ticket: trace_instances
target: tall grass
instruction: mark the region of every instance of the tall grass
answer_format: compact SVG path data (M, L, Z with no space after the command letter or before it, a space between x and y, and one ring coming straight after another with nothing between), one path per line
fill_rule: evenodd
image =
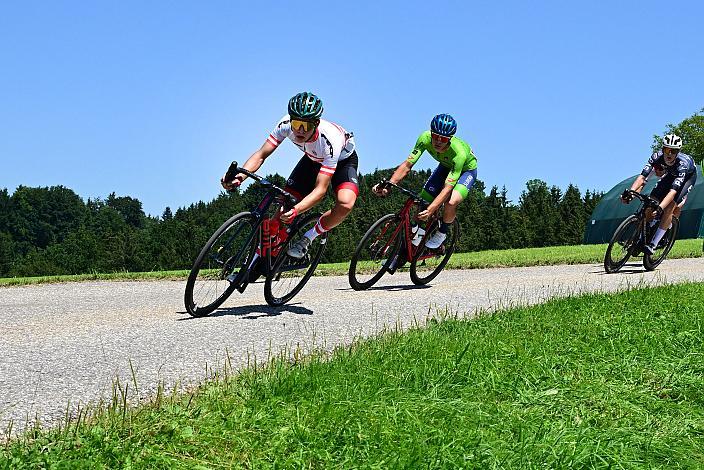
M635 290L618 294L592 294L491 314L469 321L458 318L431 321L426 328L387 333L335 351L304 357L292 353L234 375L225 375L189 393L155 397L149 405L129 409L117 394L112 408L54 432L36 433L27 440L10 443L0 458L0 466L47 467L218 468L222 467L329 468L594 468L703 468L704 460L704 283Z

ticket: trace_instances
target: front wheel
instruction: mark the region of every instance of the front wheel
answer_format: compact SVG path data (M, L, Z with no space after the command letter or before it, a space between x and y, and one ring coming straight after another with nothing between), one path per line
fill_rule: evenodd
M643 258L643 265L647 271L652 271L665 259L673 246L678 233L679 223L679 218L673 217L671 226L663 236L654 253L651 255L646 252Z
M620 224L614 233L607 248L604 259L604 267L606 273L614 273L620 270L632 255L637 254L637 245L640 241L641 230L639 220L635 215L631 215Z
M264 287L264 295L268 304L272 306L280 306L291 300L305 285L313 274L320 260L328 238L327 233L319 236L313 241L306 254L300 259L293 258L286 253L291 243L298 241L310 229L317 223L320 215L313 213L302 217L300 221L296 222L287 239L282 245L274 263L271 271L267 276Z
M376 221L368 230L359 242L351 259L348 276L351 287L355 290L365 290L375 284L384 274L390 266L401 246L402 232L397 228L402 227L399 218L396 214L387 214Z
M429 230L421 242L421 246L418 250L413 259L410 266L410 276L413 283L417 285L425 285L437 277L447 264L454 250L460 234L459 222L455 219L449 226L447 236L442 245L436 249L431 249L425 246L425 241L432 236L435 230Z
M191 316L200 317L209 314L221 305L231 294L241 281L248 269L256 249L258 241L257 232L257 218L249 212L243 212L232 217L223 224L211 237L201 251L196 260L188 277L184 297L185 308Z

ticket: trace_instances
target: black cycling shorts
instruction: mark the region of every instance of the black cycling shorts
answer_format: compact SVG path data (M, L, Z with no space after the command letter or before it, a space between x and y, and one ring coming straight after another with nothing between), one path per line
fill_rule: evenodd
M672 188L672 185L675 179L675 175L669 174L669 173L660 179L649 195L661 202L664 199ZM697 175L695 171L682 185L675 197L675 202L679 205L687 196L692 187L696 181Z
M289 177L287 181L285 189L298 198L301 199L307 195L314 189L319 171L322 164L314 161L304 155L299 161ZM357 168L358 170L358 158L355 151L349 157L338 163L335 171L332 177L332 186L335 193L342 189L350 189L357 195L359 194L358 179Z

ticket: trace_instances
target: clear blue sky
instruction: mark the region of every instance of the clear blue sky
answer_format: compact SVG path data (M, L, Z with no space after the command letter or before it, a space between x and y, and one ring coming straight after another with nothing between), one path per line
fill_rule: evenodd
M530 178L540 178L554 185L606 190L628 175L635 174L649 154L653 134L663 131L666 123L679 121L704 107L704 2L700 1L373 2L188 1L3 2L0 11L0 187L66 185L84 197L104 197L112 191L141 199L148 214L160 215L166 205L175 208L217 196L220 176L231 159L244 160L264 142L270 129L285 112L288 98L299 91L312 90L325 101L325 117L355 132L362 171L394 166L404 159L434 114L448 111L459 121L458 135L470 143L479 159L479 177L489 186L506 185L515 200ZM300 154L288 141L267 161L264 171L289 174ZM418 164L428 168L435 162L426 154Z

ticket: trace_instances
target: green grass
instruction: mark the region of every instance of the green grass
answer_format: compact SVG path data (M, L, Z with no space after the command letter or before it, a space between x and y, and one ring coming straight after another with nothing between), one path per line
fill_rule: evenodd
M594 294L549 302L545 305L508 310L469 321L449 318L405 333L391 332L326 355L272 361L267 367L221 378L185 395L155 398L151 404L133 409L122 409L118 395L112 408L94 417L53 432L37 433L10 444L0 456L0 467L218 468L222 467L331 468L594 468L703 468L704 456L704 284L687 284L610 294Z
M599 245L584 245L485 251L454 254L448 264L447 269L471 269L497 267L516 267L567 264L602 263L607 244ZM71 282L95 280L184 280L188 277L189 270L179 270L175 271L98 273L77 275L0 278L0 287L47 283ZM687 239L676 241L668 259L702 257L702 239ZM316 271L316 275L347 275L349 262L337 263L321 264Z
M123 271L111 273L97 273L70 275L23 277L0 278L0 287L5 286L13 286L52 283L75 282L98 280L120 281L133 280L175 280L186 279L189 273L189 270L176 270L172 271L134 272Z

